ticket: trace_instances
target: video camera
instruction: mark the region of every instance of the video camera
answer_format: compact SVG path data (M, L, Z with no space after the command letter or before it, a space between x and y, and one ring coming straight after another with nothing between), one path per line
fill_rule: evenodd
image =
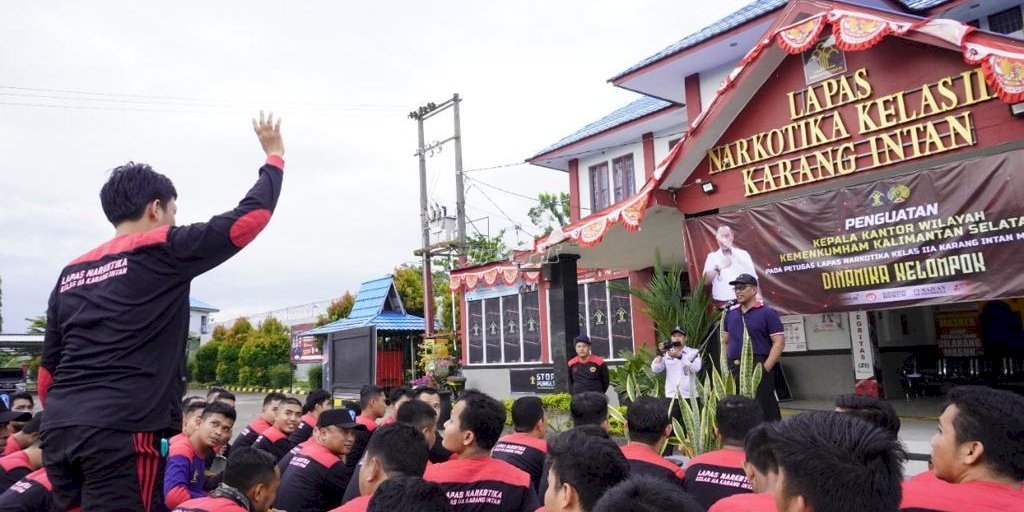
M674 346L681 346L682 344L678 342L674 342L671 340L665 340L661 345L660 347L662 351L662 352L666 352L670 350Z

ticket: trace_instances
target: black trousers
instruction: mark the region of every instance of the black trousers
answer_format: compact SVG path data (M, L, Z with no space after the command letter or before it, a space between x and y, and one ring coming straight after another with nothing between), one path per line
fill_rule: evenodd
M160 450L162 433L147 432L137 433L85 426L45 429L42 434L43 462L52 485L54 504L57 510L66 510L80 505L83 511L98 512L162 512L166 510L163 504L163 477L165 462Z
M776 372L778 367L778 363L771 371L766 370L763 366L766 356L754 355L754 362L762 365L763 372L761 380L755 392L755 399L761 407L765 421L776 421L781 420L781 413L775 393ZM729 361L729 367L731 372L738 385L739 371L739 365L737 361Z

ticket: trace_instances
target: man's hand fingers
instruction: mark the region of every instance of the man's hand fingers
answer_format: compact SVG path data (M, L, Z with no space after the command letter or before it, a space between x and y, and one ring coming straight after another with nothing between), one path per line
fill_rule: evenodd
M254 130L258 135L259 133L259 126L257 121L254 117L251 121L252 121L252 125Z
M274 125L274 129L275 133L280 134L280 132L281 118L278 118L276 124Z

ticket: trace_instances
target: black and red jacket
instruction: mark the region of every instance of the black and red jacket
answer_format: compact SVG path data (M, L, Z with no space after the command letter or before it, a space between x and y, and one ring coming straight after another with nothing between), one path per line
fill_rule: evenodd
M605 362L602 358L592 354L588 358L585 363L579 357L575 357L568 362L569 370L569 387L572 394L580 393L590 391L598 392L603 394L607 391L610 382L609 377L608 368Z
M51 498L52 486L44 468L42 468L27 475L12 485L0 495L0 510L11 512L52 512L53 504Z
M685 471L685 479L684 486L686 491L705 508L709 508L720 499L740 493L753 493L752 487L747 478L743 466L745 455L742 450L728 449L721 449L699 455L690 460Z
M251 447L263 432L272 426L261 417L256 419L252 422L239 434L231 445L231 450L236 450L242 447Z
M1019 486L1015 489L994 482L976 481L954 484L936 478L927 476L923 478L916 477L903 483L902 496L900 510L906 512L996 512L1024 510L1024 490Z
M25 477L33 471L28 456L23 450L0 458L0 489L6 489Z
M50 296L39 378L39 396L47 411L42 429L72 426L88 426L144 433L181 427L180 397L184 394L185 347L189 323L189 292L192 279L226 261L247 245L265 228L277 203L283 180L283 159L272 155L260 170L258 179L238 206L203 223L180 226L163 226L146 232L120 235L79 257L64 268Z
M622 452L630 465L630 476L644 476L663 481L682 487L685 477L685 473L682 468L659 455L649 446L637 443L631 443L621 447Z
M253 448L262 450L274 456L275 462L279 461L293 449L295 445L291 443L287 436L278 429L272 426L264 431L253 444Z
M317 423L317 419L313 417L311 413L308 413L303 415L300 422L295 431L294 431L289 435L289 439L293 444L298 445L304 442L310 438Z
M204 497L187 501L172 510L172 512L248 512L250 511L234 500L226 497Z
M543 475L543 469L547 451L547 442L531 435L517 432L503 437L496 443L492 450L492 457L509 463L530 475L531 485L535 492L539 491L540 481Z
M351 467L345 465L341 458L331 452L318 442L310 442L297 454L291 457L288 466L282 473L281 482L273 508L290 512L324 512L341 505L343 496L353 473Z
M424 480L437 483L444 491L454 512L535 512L540 506L536 493L532 487L529 474L504 461L488 457L482 458L462 459L428 466L424 475Z

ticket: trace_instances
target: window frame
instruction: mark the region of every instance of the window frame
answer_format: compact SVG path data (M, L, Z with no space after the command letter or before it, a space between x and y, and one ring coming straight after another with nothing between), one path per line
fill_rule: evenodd
M599 211L612 205L611 198L611 190L609 177L610 168L608 160L588 167L589 175L591 207L591 212ZM603 178L603 204L599 200L598 194L601 190L598 185L600 185L601 178Z
M611 183L610 185L613 204L617 204L627 199L635 194L635 162L634 153L630 152L611 159ZM620 178L624 178L620 188L619 184ZM628 161L628 172L625 168Z
M470 311L470 304L480 302L480 319L486 319L488 311L487 300L497 299L498 317L501 328L497 329L498 342L488 339L490 335L485 321L482 331L480 340L482 349L480 353L481 360L477 361L472 360L467 345L466 356L466 364L467 368L480 367L507 366L538 364L543 364L543 354L538 352L536 360L525 360L524 321L525 316L523 296L528 293L540 293L536 287L523 286L515 293L476 299L466 301L466 309ZM515 300L517 305L519 324L515 334L518 338L519 361L507 361L506 348L507 327L504 323L504 308L507 300ZM491 347L487 346L489 341L497 344L500 355L500 361L489 362ZM470 327L467 322L467 341ZM543 344L542 336L539 342Z

